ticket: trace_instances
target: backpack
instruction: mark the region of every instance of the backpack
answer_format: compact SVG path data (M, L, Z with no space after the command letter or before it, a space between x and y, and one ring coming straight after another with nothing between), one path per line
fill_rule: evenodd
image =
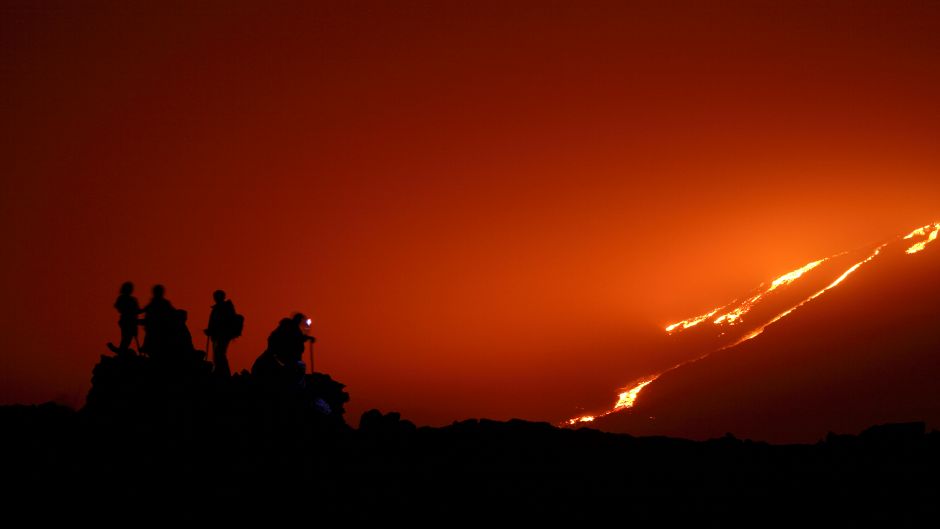
M230 338L236 338L241 336L244 328L244 316L236 313L233 316L230 323Z

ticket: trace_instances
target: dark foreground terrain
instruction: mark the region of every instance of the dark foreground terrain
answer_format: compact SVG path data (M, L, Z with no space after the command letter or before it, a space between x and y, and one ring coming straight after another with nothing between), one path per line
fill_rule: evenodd
M681 521L767 526L785 522L854 524L860 522L895 525L936 519L940 497L940 432L926 433L922 423L875 426L857 435L830 435L813 445L772 445L727 437L701 442L557 428L541 422L472 420L441 428L418 428L394 414L366 412L358 430L348 427L341 416L348 394L326 375L307 376L306 389L289 391L263 384L247 374L216 380L199 361L183 369L154 366L147 358L101 358L85 408L78 412L55 405L1 407L0 416L5 513L38 524L54 518L66 523L114 521L133 525L201 520L242 525L288 522L314 526L320 521L422 522L448 525L608 520L619 525Z

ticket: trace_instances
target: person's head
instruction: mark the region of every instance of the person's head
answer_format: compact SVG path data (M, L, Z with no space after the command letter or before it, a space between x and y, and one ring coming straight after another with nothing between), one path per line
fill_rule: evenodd
M216 303L220 303L224 301L226 298L226 293L222 290L216 290L213 294L213 298Z
M154 298L163 298L165 294L165 288L162 284L158 284L153 286L152 290L152 294Z
M299 325L300 325L305 322L306 318L306 316L302 313L297 312L293 315L291 319L294 324Z
M129 281L122 283L120 290L120 294L125 295L129 295L133 293L134 287L133 283Z

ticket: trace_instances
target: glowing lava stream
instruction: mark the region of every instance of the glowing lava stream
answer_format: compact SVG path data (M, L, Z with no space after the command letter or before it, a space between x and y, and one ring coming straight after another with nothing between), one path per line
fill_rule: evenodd
M764 296L780 287L791 283L826 261L844 254L838 254L835 256L829 257L809 263L800 268L787 273L772 281L770 287L749 298L731 310L714 319L712 323L718 325L725 323L733 326L739 318L745 314ZM667 332L671 333L677 329L684 330L695 326L710 318L719 311L735 303L719 307L706 314L671 324L665 328Z
M661 373L643 378L636 382L633 386L619 394L618 400L612 409L596 415L587 415L569 419L565 424L572 425L579 423L592 422L598 418L606 416L619 410L633 407L637 397L642 389L657 379L660 375L678 367L683 364L679 364Z
M610 410L594 415L586 415L570 419L563 424L569 425L590 422L620 410L633 408L641 390L664 374L690 363L703 359L711 354L710 352L693 359L680 363L659 373L639 379L618 395L618 400ZM854 264L830 284L806 298L733 343L716 350L719 351L729 349L758 336L768 327L842 283L846 278L879 255L889 243L885 243L876 248L868 257ZM719 317L712 323L719 324L727 320L729 324L733 324L736 318L750 310L751 306L765 294L770 292L782 285L791 283L807 272L831 258L826 258L821 260L812 262L773 281L770 288L750 298L732 311ZM918 236L926 237L925 240L915 243L906 250L905 254L915 254L925 249L928 244L936 240L940 234L940 223L935 223L914 230L902 239L908 240ZM669 333L681 326L683 330L694 326L709 318L724 307L719 307L708 314L668 326L665 330ZM732 318L726 318L731 314L737 314Z
M879 255L883 248L887 246L886 243L876 248L874 252L865 259L855 264L851 267L838 278L827 286L815 293L789 309L781 313L770 320L731 345L724 347L720 350L728 349L753 338L761 334L770 325L785 317L800 307L817 298L826 292L837 286L864 264L867 263Z
M940 223L935 223L935 224L922 227L916 230L904 237L904 241L910 239L917 235L923 236L927 236L927 239L923 241L916 243L906 250L906 254L915 254L925 249L926 245L935 240L936 240L940 231ZM931 232L927 235L927 229L933 228Z

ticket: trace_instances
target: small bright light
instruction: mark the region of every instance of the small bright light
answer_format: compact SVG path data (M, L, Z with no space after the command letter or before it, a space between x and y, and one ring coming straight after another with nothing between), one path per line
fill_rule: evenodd
M306 321L306 326L310 327L312 323L312 319L308 318Z

